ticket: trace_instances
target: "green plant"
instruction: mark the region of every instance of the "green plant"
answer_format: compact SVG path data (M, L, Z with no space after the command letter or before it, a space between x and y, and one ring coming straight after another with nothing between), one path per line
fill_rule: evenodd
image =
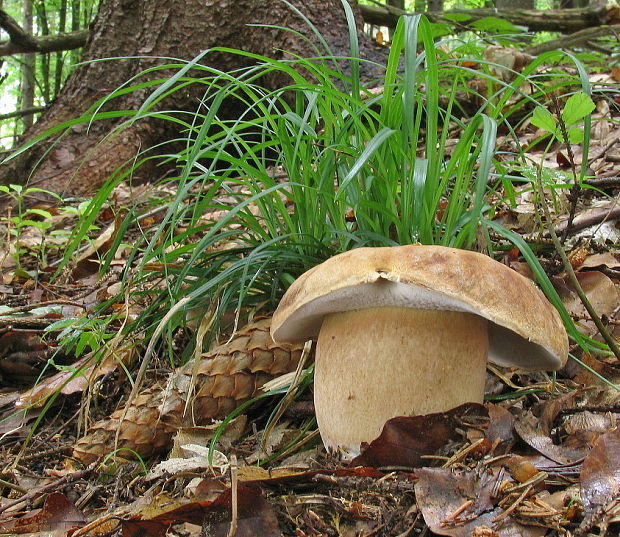
M182 296L199 304L220 289L219 314L234 309L242 316L245 309L267 304L272 308L294 277L329 256L357 246L420 242L470 248L475 244L480 217L489 206L485 203L494 153L496 122L487 115L477 114L464 124L455 113L456 77L447 103L439 105L439 80L457 67L435 47L430 24L422 17L403 18L395 32L380 95L371 93L360 81L355 27L351 21L349 75L329 53L314 58L280 62L235 50L224 52L246 55L257 65L232 74L220 73L194 60L158 88L131 121L157 114L151 108L166 95L189 83L205 85L203 105L190 122L168 116L185 127L184 150L176 155L181 173L174 180L178 191L157 231L145 242L141 260L132 283L136 291L154 276L143 268L156 260L165 268L161 276L171 283L140 320L153 322L152 314L165 303L177 303ZM226 98L244 101L248 113L235 121L222 121L217 116ZM291 85L271 92L258 85L260 78L275 69L290 76ZM449 128L456 123L464 132L456 146L448 148ZM217 209L222 216L209 223L204 214ZM172 327L183 322L183 314L167 317ZM188 77L189 70L202 72L202 78ZM399 70L404 56L404 74Z
M570 96L567 100L561 112L562 122L559 122L555 115L546 108L540 106L536 107L532 116L532 124L546 131L555 140L562 142L566 139L570 143L575 144L583 142L585 134L583 129L575 125L588 118L595 108L595 104L590 97L581 91ZM567 136L563 136L563 127Z
M24 254L28 252L28 248L24 247L21 240L27 228L31 227L43 232L50 228L52 224L50 221L52 214L47 210L36 208L25 208L25 202L26 198L31 195L37 193L43 193L53 197L58 200L62 199L59 195L44 189L30 187L26 188L20 185L13 184L9 185L0 185L0 191L8 195L15 203L14 209L15 213L14 215L11 208L7 209L8 212L6 216L0 216L0 224L6 225L8 234L11 238L15 248L9 254L14 258L16 265L15 273L30 276L24 272L22 265L22 259Z

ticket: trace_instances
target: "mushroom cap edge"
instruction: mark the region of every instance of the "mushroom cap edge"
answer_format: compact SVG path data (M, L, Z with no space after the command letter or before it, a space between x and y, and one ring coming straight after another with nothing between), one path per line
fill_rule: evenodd
M330 258L301 275L286 292L273 316L271 330L273 340L281 342L293 342L316 338L324 315L331 312L392 305L472 312L489 320L490 360L501 365L513 365L534 369L559 369L565 364L568 354L568 338L559 314L533 282L506 266L481 253L440 246L416 245L388 247L362 247L342 253ZM411 300L416 301L415 307L410 305Z

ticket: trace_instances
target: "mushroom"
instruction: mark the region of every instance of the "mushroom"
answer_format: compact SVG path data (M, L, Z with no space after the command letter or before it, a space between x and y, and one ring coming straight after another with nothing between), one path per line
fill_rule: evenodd
M558 313L533 282L504 265L480 253L439 246L407 245L393 247L359 248L334 256L300 276L285 293L272 319L271 336L277 342L299 342L317 338L314 393L316 415L323 442L328 450L349 457L357 456L362 442L369 442L378 437L386 421L393 417L442 412L466 402L483 402L487 358L500 365L511 365L529 369L557 370L566 363L568 352L568 338Z

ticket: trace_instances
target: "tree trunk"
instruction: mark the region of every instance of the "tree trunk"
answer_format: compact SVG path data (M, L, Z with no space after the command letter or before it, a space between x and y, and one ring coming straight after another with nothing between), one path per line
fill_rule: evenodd
M21 85L20 89L21 97L20 108L25 109L34 107L35 74L36 56L30 52L23 55L23 61L21 69ZM23 27L25 32L32 35L33 23L33 7L32 0L26 0L24 3L24 14ZM31 127L33 122L33 115L25 115L22 119L25 131Z
M443 10L444 5L444 1L442 0L428 0L428 8L429 12L439 12Z
M73 0L71 8L72 9L71 16L71 31L76 32L80 30L81 0ZM79 52L73 51L70 57L71 59L71 63L74 64L79 61ZM57 95L60 89L60 87L56 92Z
M39 56L41 77L39 82L44 103L48 104L50 101L51 92L50 91L50 57L46 54L42 54ZM41 36L50 36L50 30L45 3L41 1L36 3L37 24L40 29Z
M307 42L292 33L278 28L248 27L251 23L290 28L312 38L313 34L302 19L283 3L258 0L103 0L82 57L86 61L108 57L145 56L139 59L96 62L80 66L69 78L57 100L27 134L29 139L60 123L81 115L97 100L109 94L139 72L165 61L151 58L156 56L190 59L210 47L233 47L276 58L284 58L283 50L306 56L315 54ZM113 137L104 139L116 124L111 120L75 126L53 147L47 142L36 145L3 167L0 183L17 182L24 183L31 174L31 180L52 190L83 194L93 191L120 166L130 161L142 150L175 136L168 125L152 120L142 122ZM346 19L339 0L293 0L293 4L313 22L337 55L349 55L349 42ZM240 56L213 52L204 57L202 61L223 70L237 69L247 63ZM166 107L181 110L196 110L201 95L190 86L187 94L175 93L173 102L164 103ZM146 89L115 99L110 109L137 109L149 93ZM155 180L164 172L142 167L138 179ZM349 0L356 14L361 29L361 19L354 0ZM272 79L266 82L274 87L282 84L283 80ZM163 77L162 70L152 77ZM42 163L35 167L43 155Z
M61 51L57 51L56 56L54 78L54 96L57 96L60 90L62 81L63 61L63 55ZM67 12L67 0L61 0L60 8L59 12L58 31L61 34L65 32Z

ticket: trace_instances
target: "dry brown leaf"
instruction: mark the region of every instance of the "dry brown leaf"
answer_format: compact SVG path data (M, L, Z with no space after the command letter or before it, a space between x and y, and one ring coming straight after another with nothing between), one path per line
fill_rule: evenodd
M172 508L151 518L146 518L140 513L135 513L121 521L123 537L141 537L145 535L152 537L165 537L171 525L186 522L203 526L208 526L213 537L227 537L230 527L233 498L231 489L226 489L214 501L206 502L197 501L178 504ZM263 496L260 489L238 485L235 501L238 511L237 525L234 537L281 537L281 533L275 513L272 507Z
M426 523L435 534L457 537L470 537L474 535L492 535L492 530L502 537L536 537L544 535L546 529L521 525L509 516L498 522L494 520L503 513L503 508L495 506L496 500L493 496L499 474L499 469L482 469L478 471L429 468L422 468L415 471L418 481L415 485L416 500Z
M16 408L25 408L32 407L39 408L43 406L51 395L58 393L65 395L85 391L90 383L99 378L110 373L118 368L120 363L128 364L135 349L131 346L124 349L118 349L114 356L108 356L98 364L88 364L90 357L85 357L72 364L71 369L62 369L52 376L45 379L31 389L23 392L16 403ZM74 371L84 368L78 375Z
M583 462L580 478L581 486L581 498L587 516L592 515L599 508L608 505L611 501L620 499L620 427L600 436L590 453Z
M492 73L506 81L512 81L516 75L515 72L519 72L533 60L533 56L515 49L496 45L490 45L483 51L483 58L487 61L493 63L489 67Z
M576 273L577 278L586 296L599 316L606 315L611 315L620 303L620 294L617 287L611 279L600 271L585 271ZM570 287L568 283L565 289L561 290L562 301L571 315L581 318L589 319L589 315L578 296Z
M516 440L514 432L514 427L515 419L512 413L503 407L492 404L486 404L489 417L489 425L484 434L491 444L496 446L494 452L496 454L501 454L510 452Z
M484 406L476 403L467 403L446 412L417 416L392 418L386 422L379 437L368 444L362 444L361 454L351 461L351 466L372 466L377 467L394 465L398 466L415 467L423 463L422 456L434 454L449 441L455 438L457 427L463 428L465 422L472 420L480 424L488 425L488 413Z
M530 411L524 412L515 423L515 429L519 435L527 444L546 457L559 464L572 464L584 458L590 452L592 437L586 436L570 437L560 444L555 443L551 435L555 420L561 411L565 409L573 408L580 392L571 392L545 403L540 419Z
M31 534L41 532L55 532L59 535L65 535L67 531L72 528L82 526L86 521L83 515L65 495L59 492L52 492L46 498L43 507L35 510L23 517L18 519L12 519L0 521L0 532L4 533L19 534Z
M597 268L620 269L620 254L614 254L610 252L605 253L594 254L587 257L582 264L580 268L582 269L589 268Z
M620 369L604 362L585 352L580 359L584 364L588 366L608 381L616 384L620 383ZM607 386L607 384L602 380L583 367L579 367L573 379L576 382L585 386Z

